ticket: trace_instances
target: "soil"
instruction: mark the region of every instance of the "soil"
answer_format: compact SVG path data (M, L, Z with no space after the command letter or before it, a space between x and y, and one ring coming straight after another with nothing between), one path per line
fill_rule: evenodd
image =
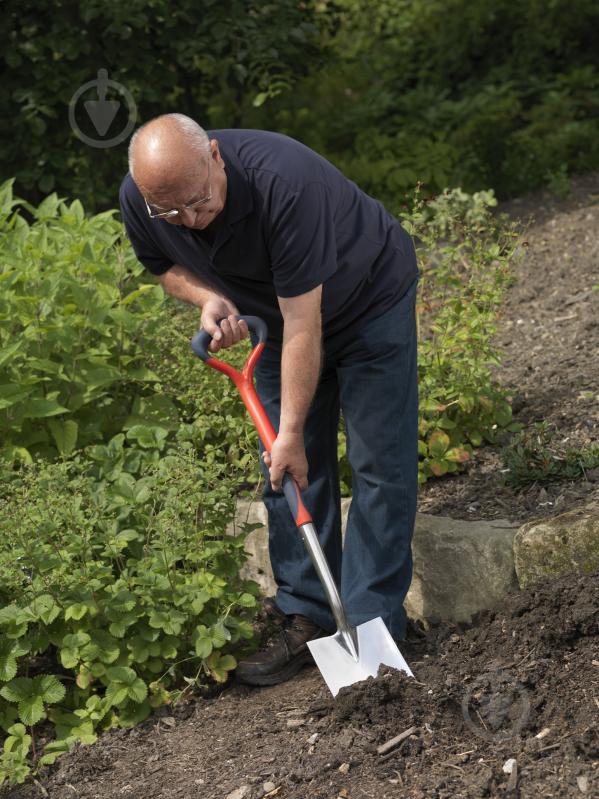
M40 775L40 782L11 790L10 799L114 799L121 797L144 799L261 799L266 796L281 799L478 799L485 797L541 799L599 796L599 664L599 573L587 576L569 575L507 598L500 610L484 612L468 629L442 627L407 642L402 648L416 678L381 668L378 677L341 690L334 700L315 668L306 668L291 682L262 690L234 684L212 699L192 699L173 708L164 708L137 728L106 733L94 746L83 746L61 759L50 773ZM403 741L391 742L404 732Z
M116 799L121 796L136 799L375 799L473 799L501 797L532 799L599 796L599 573L585 576L570 575L507 597L499 609L483 612L470 626L435 626L425 634L414 627L402 650L416 678L383 669L376 678L343 690L334 701L316 668L306 668L290 683L258 690L234 682L214 697L193 697L173 707L164 707L135 729L108 732L94 746L80 746L26 785L0 793L11 799ZM595 357L599 343L599 295L591 289L599 280L599 174L575 182L566 200L540 194L501 209L520 218L535 216L526 233L521 260L501 320L498 339L504 354L497 377L514 395L515 419L526 424L545 419L555 426L559 440L580 447L596 441L599 424L599 377ZM503 464L496 448L481 448L465 474L429 483L420 492L420 511L462 518L505 518L515 521L555 514L599 497L599 474L588 473L587 480L530 488L517 494L503 484Z

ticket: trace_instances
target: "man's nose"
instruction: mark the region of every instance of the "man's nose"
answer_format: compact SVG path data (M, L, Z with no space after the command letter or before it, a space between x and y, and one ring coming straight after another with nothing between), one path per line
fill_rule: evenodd
M179 211L179 219L183 225L193 225L196 220L197 212L192 209L181 208Z

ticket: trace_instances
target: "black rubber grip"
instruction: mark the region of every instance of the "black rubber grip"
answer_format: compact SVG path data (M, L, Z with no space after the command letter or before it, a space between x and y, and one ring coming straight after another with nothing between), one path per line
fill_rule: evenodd
M214 357L213 354L209 353L208 348L212 340L212 335L202 328L193 337L191 345L194 352L201 360L206 361ZM266 323L258 317L241 315L236 317L238 320L242 320L246 322L249 329L257 335L261 344L267 340L268 330Z

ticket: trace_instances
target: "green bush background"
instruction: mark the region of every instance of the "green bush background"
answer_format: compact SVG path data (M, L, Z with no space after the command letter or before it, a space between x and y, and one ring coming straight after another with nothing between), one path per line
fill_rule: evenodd
M322 152L366 190L387 202L394 213L420 180L430 194L458 185L470 192L493 187L500 198L520 194L546 184L565 191L569 175L599 167L599 57L595 40L599 22L599 5L593 0L284 0L279 2L194 0L119 3L114 0L68 0L62 3L5 0L0 18L4 87L0 97L0 159L16 176L18 193L37 204L49 191L81 199L88 210L114 208L119 180L126 170L126 143L106 150L87 147L71 132L67 117L68 99L102 67L131 91L137 104L140 123L166 111L180 111L195 117L205 128L256 127L284 131ZM122 130L125 120L122 108L110 131ZM94 134L84 113L78 119L85 133Z

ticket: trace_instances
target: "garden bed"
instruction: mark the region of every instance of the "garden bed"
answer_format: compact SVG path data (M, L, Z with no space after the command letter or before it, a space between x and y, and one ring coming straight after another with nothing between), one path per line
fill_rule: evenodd
M292 682L263 690L235 684L211 699L195 699L161 711L137 728L107 733L94 746L80 747L60 760L52 775L42 777L44 790L32 784L12 791L11 798L91 799L140 798L258 799L267 795L281 799L382 799L401 796L405 799L517 797L524 799L595 796L598 759L599 632L596 611L599 599L599 574L583 577L571 576L510 596L498 612L486 612L468 629L442 627L402 647L417 680L392 671L343 691L333 701L316 668L307 668ZM513 759L511 776L504 771L504 764ZM391 740L404 732L407 737L394 744Z
M491 797L568 797L596 795L599 748L597 733L599 654L597 615L599 575L569 577L511 596L497 612L486 612L469 628L434 628L424 637L413 636L403 649L417 681L392 672L346 691L333 701L316 669L306 669L291 683L257 691L234 683L210 699L196 696L173 707L164 707L137 728L108 732L94 746L79 746L24 787L0 789L0 796L90 799L139 798L257 799L266 795L283 799L325 799ZM580 448L597 441L599 383L594 355L599 347L599 295L591 289L599 279L599 176L577 181L570 197L562 201L543 195L511 205L507 211L525 217L534 211L538 220L526 234L525 254L508 294L498 335L505 355L496 376L513 391L515 419L526 425L545 419L555 428L558 441ZM499 518L522 521L561 512L599 497L599 474L590 472L583 480L531 486L517 493L504 485L500 452L489 447L479 449L465 474L432 481L421 488L419 510L460 519ZM378 749L404 732L406 737L383 750Z

